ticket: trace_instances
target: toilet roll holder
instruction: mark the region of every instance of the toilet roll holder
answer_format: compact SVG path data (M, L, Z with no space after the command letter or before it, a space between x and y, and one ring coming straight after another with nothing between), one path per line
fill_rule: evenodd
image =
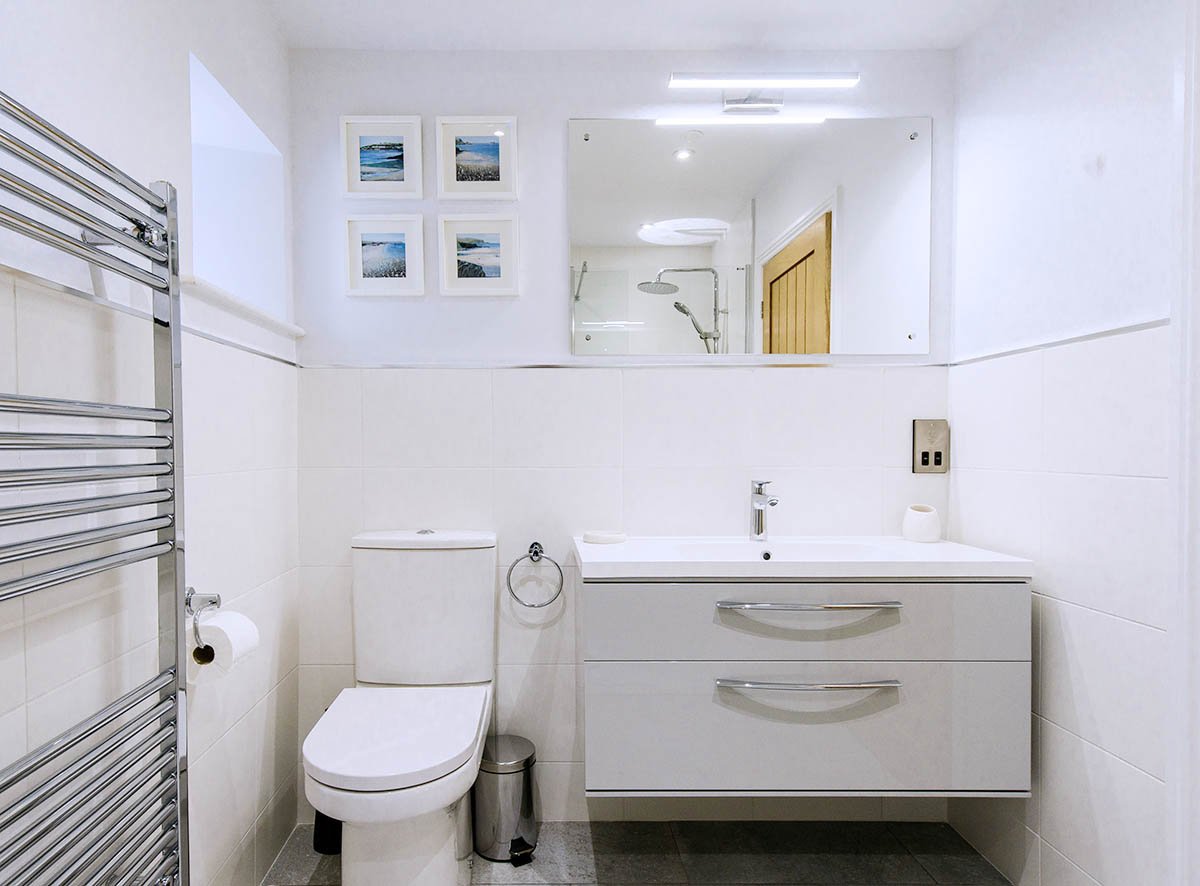
M186 591L185 602L185 611L192 619L193 636L195 641L195 647L192 653L193 659L199 664L209 664L215 659L215 652L212 646L203 642L200 632L200 616L209 609L215 609L221 607L221 595L196 592L194 588L188 587Z

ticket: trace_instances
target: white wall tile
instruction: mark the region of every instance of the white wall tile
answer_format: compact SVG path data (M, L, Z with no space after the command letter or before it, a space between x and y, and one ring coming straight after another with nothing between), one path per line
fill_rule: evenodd
M300 533L300 564L305 565L350 565L350 545L352 537L364 527L363 504L363 472L356 468L332 469L307 468L299 471Z
M277 793L293 784L298 760L299 737L298 724L298 692L299 680L297 670L293 669L286 678L282 681L258 703L248 717L252 725L256 747L255 766L259 774L255 813L260 815L265 812ZM296 807L293 797L290 808Z
M146 562L103 573L94 580L73 582L26 598L25 653L26 698L32 700L112 661L153 640L157 636L158 626L155 602L154 563Z
M623 464L627 467L669 466L727 466L747 463L754 410L749 398L753 391L753 376L748 369L629 369L623 370Z
M583 738L578 700L577 670L574 665L502 665L497 668L496 683L496 732L518 734L528 738L536 745L538 762L582 762Z
M1040 608L1039 715L1157 777L1164 778L1166 747L1168 650L1165 632L1043 597Z
M186 475L193 475L250 470L255 466L257 454L254 436L255 420L255 364L262 360L237 349L224 346L196 336L184 335L182 347L182 373L184 401L184 469Z
M354 667L347 665L309 665L299 667L298 744L302 749L304 739L342 689L354 686Z
M250 361L253 367L252 386L254 417L254 465L256 469L295 468L299 462L299 370L295 367L260 357L255 357Z
M242 839L234 850L214 874L209 882L208 886L257 886L261 879L255 877L255 835L252 828ZM201 851L199 846L192 851Z
M314 369L301 370L299 389L300 412L299 419L299 442L300 464L305 467L357 467L363 464L363 372L355 369Z
M22 343L29 342L31 347L16 347L19 393L63 398L148 405L153 403L153 357L151 343L151 325L144 319L124 314L18 280L16 287L16 323ZM51 355L46 350L51 342Z
M1058 471L1162 477L1168 476L1169 441L1172 418L1170 412L1170 356L1172 352L1171 330L1165 326L1138 332L1104 337L1045 350L1045 456L1047 468Z
M189 827L192 844L199 849L192 857L192 877L199 883L207 883L252 828L258 813L256 805L260 781L256 757L257 746L251 718L243 718L204 754L190 762L190 782L205 789L192 791L190 796Z
M1171 555L1172 523L1170 484L1168 480L1053 474L1042 479L1042 543L1036 570L1039 590L1047 594L1158 627L1167 627L1171 604L1173 559Z
M531 609L517 603L504 586L508 565L503 563L498 570L498 629L497 660L500 665L552 664L571 665L576 664L576 614L578 602L577 569L564 566L564 586L559 598L543 608ZM546 576L544 571L527 576L524 583L514 570L514 587L525 599L535 603L549 599L555 593L556 581Z
M882 459L886 466L911 468L912 424L913 419L929 419L948 418L948 373L944 367L890 367L883 370L882 406L883 432Z
M943 538L949 538L952 515L950 504L951 474L916 474L908 467L889 467L883 469L883 486L882 530L884 535L900 535L906 510L911 504L926 504L935 507L942 521Z
M319 664L354 664L352 597L353 570L349 567L302 567L299 571L299 660L302 665Z
M14 280L6 275L0 275L0 392L16 392L17 388L16 314Z
M1065 857L1052 846L1043 842L1041 846L1041 870L1043 886L1099 886L1099 883Z
M542 815L544 821L588 821L588 807L585 795L585 780L583 763L565 763L543 762L539 760L536 765L536 775L541 803Z
M1166 828L1166 790L1162 782L1051 723L1043 722L1041 732L1042 766L1042 818L1040 836L1099 882L1118 884L1157 884L1166 882L1166 846L1162 837Z
M950 507L949 536L951 540L1033 560L1035 576L1040 580L1044 566L1039 558L1042 549L1041 490L1046 474L970 469L960 467L950 472Z
M251 475L240 475L239 495L244 503L248 496L253 529L250 535L251 548L247 559L246 574L251 584L256 587L294 567L298 557L298 476L294 469L258 470Z
M806 821L874 821L883 820L883 797L756 797L751 799L752 818L759 820ZM731 812L740 812L740 798L728 798L735 801ZM721 812L719 805L715 812ZM908 820L902 817L894 820Z
M363 459L366 466L445 467L476 467L492 465L492 376L489 370L448 369L444 370L376 370L365 373L363 379Z
M630 535L742 535L748 531L749 483L752 478L750 470L742 468L712 467L701 469L692 467L627 468L623 472L623 530Z
M254 861L253 884L262 883L296 825L297 785L293 775L287 785L279 790L269 804L255 822L253 855Z
M233 600L255 588L253 571L257 529L255 525L256 507L253 497L254 474L246 473L188 475L184 482L184 509L186 540L186 565L188 582L202 593L220 593L225 600ZM286 520L285 514L274 518Z
M27 728L26 709L23 705L12 709L0 716L0 768L5 767L26 754L29 750L27 743Z
M948 820L952 827L1009 880L1015 886L1042 886L1040 862L1041 844L1037 833L1029 828L1017 817L1012 815L1008 801L966 798L956 798L948 801Z
M493 473L496 527L498 534L498 560L506 564L526 553L531 542L540 540L549 556L566 563L573 550L572 537L590 529L619 529L621 525L621 471L616 468L528 468L524 469L498 469Z
M878 467L852 468L776 468L758 467L752 470L753 478L772 480L767 492L779 499L779 504L766 511L767 532L772 535L880 535L883 531L883 469ZM750 488L748 483L742 491L741 500L726 504L742 512L743 524L738 534L749 534L751 527L749 508Z
M1017 471L1039 470L1043 463L1043 351L1022 354L953 367L949 371L949 397L952 448L951 463L956 468L984 468Z
M5 714L23 706L27 697L26 683L24 607L22 599L14 599L0 603L0 671L5 677L0 683L0 714Z
M948 819L947 799L934 797L883 797L882 802L882 818L886 821L910 821L943 822Z
M715 396L737 396L749 404L748 463L765 466L803 466L807 467L879 465L883 463L883 370L873 368L810 367L806 368L761 367L750 370L750 380L737 379L740 389L712 391Z
M494 393L495 465L514 467L553 467L616 466L621 463L621 372L616 370L540 369L495 370L493 374Z
M413 528L491 529L495 527L492 483L493 473L488 469L461 468L457 469L369 468L364 471L364 509L363 528L374 530ZM348 563L350 539L348 535L342 542L346 549L344 556L337 561Z

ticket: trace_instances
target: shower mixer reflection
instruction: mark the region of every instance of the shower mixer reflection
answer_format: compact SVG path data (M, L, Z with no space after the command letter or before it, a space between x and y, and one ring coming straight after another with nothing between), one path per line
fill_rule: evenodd
M646 281L638 284L637 289L644 293L655 295L673 295L679 292L679 286L671 282L662 280L663 274L694 273L710 273L713 277L713 326L711 331L705 330L688 307L681 300L674 303L675 309L690 319L695 330L709 354L719 353L719 343L722 337L721 330L721 316L723 312L720 306L720 284L719 275L715 268L705 267L703 268L661 268L653 281Z

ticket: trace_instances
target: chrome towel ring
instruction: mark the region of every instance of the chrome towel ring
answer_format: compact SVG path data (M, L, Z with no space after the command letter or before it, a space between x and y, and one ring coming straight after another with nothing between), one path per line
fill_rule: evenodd
M544 548L540 543L535 541L530 546L527 554L514 560L508 569L506 576L506 586L513 599L526 608L537 609L548 606L557 600L562 594L564 583L564 576L562 568L555 560L544 553ZM558 575L558 587L554 595L543 603L530 603L520 597L514 589L511 582L512 573L518 564L527 559L534 564L546 559L556 568Z

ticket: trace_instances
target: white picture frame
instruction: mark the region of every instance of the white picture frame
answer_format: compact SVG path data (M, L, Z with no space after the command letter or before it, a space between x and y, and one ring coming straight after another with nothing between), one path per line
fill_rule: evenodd
M440 275L442 294L449 296L518 296L519 236L516 213L467 213L439 215Z
M454 116L436 118L436 135L438 198L445 200L517 200L518 140L516 116ZM463 163L463 157L470 157L471 163Z
M345 116L340 119L342 142L344 181L343 186L346 197L360 198L423 199L422 129L420 116ZM398 170L394 150L371 145L394 145L398 141L402 146Z
M425 295L424 238L423 215L357 215L346 219L347 295L359 297L411 297ZM404 261L403 275L394 274L397 260ZM395 247L398 242L404 243L400 250Z

